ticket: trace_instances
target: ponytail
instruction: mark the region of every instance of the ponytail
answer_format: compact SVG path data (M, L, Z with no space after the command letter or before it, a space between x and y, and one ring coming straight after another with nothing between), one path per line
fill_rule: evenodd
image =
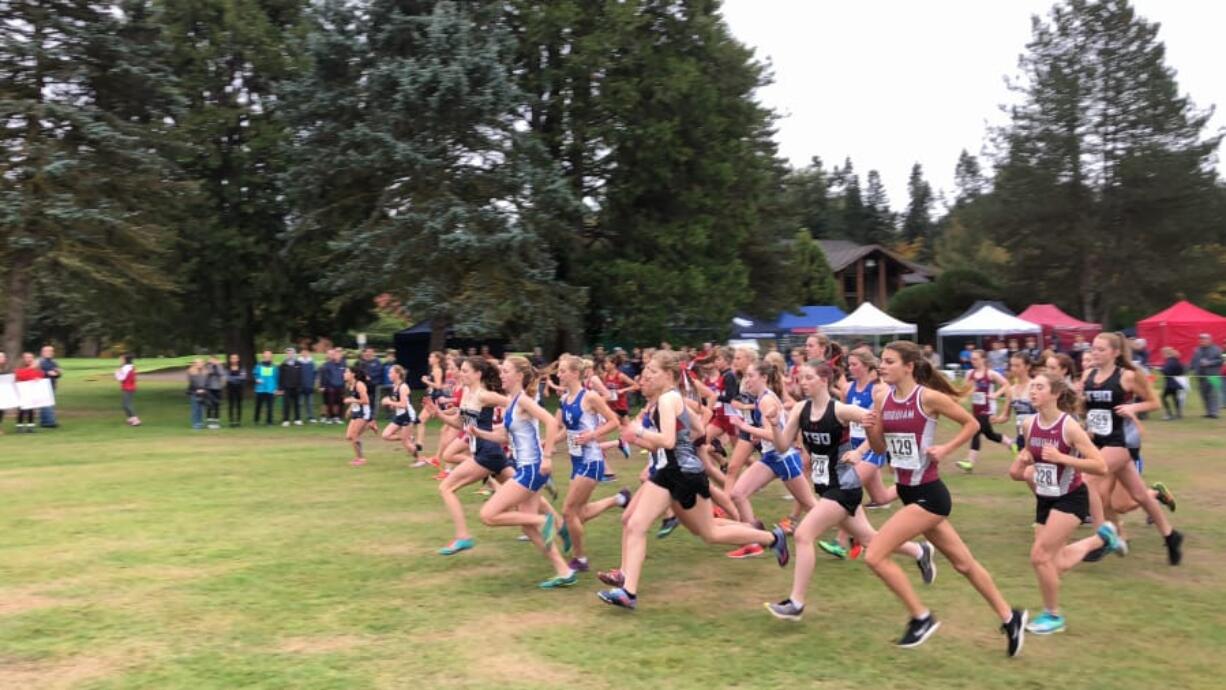
M489 361L482 357L478 356L467 357L463 360L472 369L480 374L481 384L484 388L492 392L499 393L503 393L500 377L496 368Z
M1035 378L1043 378L1047 383L1051 391L1056 397L1056 405L1060 411L1070 414L1075 414L1080 403L1080 397L1068 381L1056 372L1050 371L1042 371Z
M909 341L893 341L885 346L885 349L890 350L898 354L904 364L913 364L913 377L917 384L957 399L964 397L966 391L957 387L943 374L934 369L930 362L923 358L920 348L914 343Z
M784 391L782 375L778 366L769 361L763 360L764 361L756 362L750 366L766 379L768 387L776 396L782 399Z

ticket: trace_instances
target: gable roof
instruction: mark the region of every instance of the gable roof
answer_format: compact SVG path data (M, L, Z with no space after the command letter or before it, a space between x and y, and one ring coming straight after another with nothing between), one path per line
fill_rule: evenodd
M876 244L863 245L845 240L816 240L822 249L833 272L841 271L859 259L875 251L879 251L910 269L912 273L917 273L928 278L937 274L937 270L933 267L911 261L889 248Z

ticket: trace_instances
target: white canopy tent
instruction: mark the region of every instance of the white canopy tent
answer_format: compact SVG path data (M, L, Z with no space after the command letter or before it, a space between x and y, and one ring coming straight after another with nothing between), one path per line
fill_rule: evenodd
M1019 334L1041 334L1042 326L1006 313L990 305L984 305L979 309L939 328L937 332L943 358L943 338L949 336L1001 336Z
M875 336L904 334L914 336L917 332L917 326L897 319L880 310L870 302L864 302L846 317L838 321L821 327L823 333L834 336Z

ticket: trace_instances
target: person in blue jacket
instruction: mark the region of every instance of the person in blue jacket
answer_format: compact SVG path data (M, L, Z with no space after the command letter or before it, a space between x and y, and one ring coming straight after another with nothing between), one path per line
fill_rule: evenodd
M273 425L273 410L276 393L279 389L278 368L272 361L272 354L271 350L264 350L261 360L253 369L253 378L255 386L256 402L254 422L259 423L261 411L266 408L266 425Z
M319 368L319 386L323 394L324 406L324 424L340 424L344 415L343 402L345 387L344 373L347 368L343 350L337 346L329 351L327 361Z

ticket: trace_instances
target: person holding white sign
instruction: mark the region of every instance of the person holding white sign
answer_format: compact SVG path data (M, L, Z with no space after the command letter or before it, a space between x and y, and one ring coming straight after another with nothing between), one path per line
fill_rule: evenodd
M874 392L877 423L867 430L871 447L878 452L887 452L897 475L896 487L903 507L882 525L864 557L867 564L906 606L911 616L906 629L896 645L905 648L921 646L940 626L936 619L922 603L908 579L890 556L903 544L921 534L949 560L957 572L967 578L1002 621L1001 631L1007 636L1007 655L1016 657L1023 648L1027 611L1011 608L997 588L990 573L978 563L948 519L953 507L950 493L939 477L938 464L974 435L979 424L958 401L959 391L924 359L917 344L896 340L885 347L878 374L886 385ZM947 417L962 427L949 443L935 444L936 423L940 417Z
M24 352L22 356L22 366L14 371L16 383L20 394L21 384L27 382L39 381L45 379L45 374L32 352ZM27 407L23 402L18 413L17 429L18 433L35 433L35 427L34 422L36 407Z
M1091 489L1099 492L1107 519L1117 518L1111 508L1111 496L1117 480L1136 502L1142 506L1165 541L1170 565L1179 565L1182 557L1182 534L1173 528L1158 502L1145 485L1127 449L1124 425L1125 416L1134 417L1141 412L1157 410L1160 405L1146 378L1130 360L1126 338L1116 333L1102 333L1094 338L1090 352L1093 367L1083 375L1083 395L1086 411L1086 427L1092 436L1093 444L1100 449L1109 469L1103 478L1094 477L1089 480ZM1136 396L1137 402L1126 402Z
M1036 412L1023 422L1024 447L1010 467L1010 477L1017 481L1027 481L1036 495L1036 530L1030 558L1038 580L1044 604L1044 612L1028 625L1028 632L1043 635L1064 631L1065 621L1059 610L1060 577L1065 572L1080 563L1089 552L1099 547L1126 556L1127 547L1111 522L1103 522L1094 535L1069 544L1068 539L1090 513L1089 493L1082 474L1101 476L1107 472L1106 462L1073 415L1077 402L1077 394L1057 373L1043 372L1031 380L1028 397Z
M836 401L830 389L835 377L833 368L826 362L810 361L798 367L798 381L806 401L794 406L784 428L774 427L774 446L789 449L799 436L811 459L810 481L818 498L816 506L806 514L795 531L796 564L790 597L778 603L766 603L765 607L775 617L786 620L799 620L804 613L806 592L814 570L816 555L814 544L817 537L831 527L839 526L860 544L869 545L876 534L860 505L863 491L856 466L865 460L857 444L843 442L849 423L871 428L875 421L874 411ZM936 575L933 546L909 541L899 547L898 552L914 558L926 584L932 584Z
M0 350L0 435L4 434L3 427L4 413L8 406L6 403L11 397L12 406L17 407L15 388L5 388L15 383L15 378L10 375L7 354Z

